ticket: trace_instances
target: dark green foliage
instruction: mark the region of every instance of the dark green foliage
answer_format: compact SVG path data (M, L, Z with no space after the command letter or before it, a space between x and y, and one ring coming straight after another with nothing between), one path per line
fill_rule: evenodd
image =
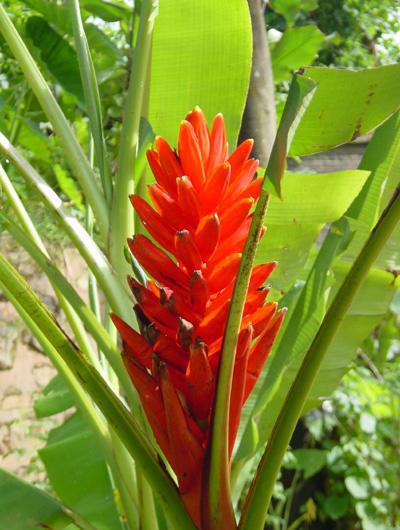
M395 34L400 31L400 24L398 12L400 5L399 0L384 0L380 1L372 0L319 0L313 3L307 2L297 2L297 7L296 15L292 18L285 8L287 4L295 4L296 2L287 0L277 0L268 5L265 14L266 24L268 29L274 28L282 32L292 25L299 26L315 24L327 37L316 58L316 64L331 65L350 67L366 67L398 61L400 53L400 45Z

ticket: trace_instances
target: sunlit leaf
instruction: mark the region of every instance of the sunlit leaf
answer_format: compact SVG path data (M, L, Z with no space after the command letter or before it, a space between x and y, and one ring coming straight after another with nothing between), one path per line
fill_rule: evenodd
M84 516L97 530L122 529L116 509L113 489L104 459L103 453L85 420L80 413L76 413L64 423L51 431L46 446L38 452L44 464L53 488L62 501Z
M247 3L245 0L204 0L194 3L190 0L170 0L166 2L160 2L159 12L155 24L152 53L151 80L151 88L149 106L149 120L155 132L174 144L179 123L195 105L200 105L209 120L219 112L223 113L226 121L228 137L231 146L235 145L247 94L250 71L252 50L251 41L251 26Z
M286 289L298 276L307 259L313 244L325 223L333 222L344 214L365 183L369 173L365 171L352 170L333 173L309 174L291 173L287 172L282 180L282 201L272 195L266 218L267 231L259 246L257 257L257 262L262 263L274 259L279 262L279 266L271 278L273 286L280 289Z
M312 101L308 107L300 124L297 129L289 154L301 156L324 151L350 141L374 129L392 115L400 106L400 95L398 89L400 77L400 65L391 65L375 68L360 70L308 67L304 71L304 75L313 80L318 86Z
M66 410L74 406L74 401L72 396L61 376L58 373L47 385L43 390L41 394L34 403L34 407L35 413L38 418L48 417Z
M308 25L290 28L285 31L279 41L273 48L271 53L271 57L274 79L275 82L280 82L289 77L291 72L312 63L316 55L324 40L324 34L314 25Z

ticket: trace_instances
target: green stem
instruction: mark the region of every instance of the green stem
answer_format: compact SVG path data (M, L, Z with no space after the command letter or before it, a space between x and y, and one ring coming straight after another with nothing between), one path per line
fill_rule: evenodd
M7 290L20 304L36 325L48 339L74 375L90 395L112 427L135 461L139 469L143 472L152 488L159 496L175 528L182 530L196 530L183 505L175 485L159 464L153 451L134 419L123 404L96 370L80 353L59 327L57 323L25 281L4 257L0 255L0 282L7 283Z
M88 289L89 305L96 319L101 323L101 313L99 297L98 287L96 278L90 269L88 272ZM91 237L93 238L93 215L91 207L87 203L86 208L86 229Z
M134 192L134 174L139 142L139 129L146 77L154 23L158 8L158 0L142 0L139 28L133 58L132 68L124 114L124 119L121 134L121 143L118 161L119 165L116 179L111 218L111 228L109 242L111 262L120 276L124 278L129 271L129 267L124 258L124 248L126 244L126 239L134 233L133 212L128 196Z
M100 96L94 67L83 25L80 11L79 0L68 0L67 4L71 15L74 37L83 89L84 93L96 157L97 164L101 178L103 189L107 201L110 205L112 197L112 183L109 165L107 157L107 151L106 144L103 132L103 123Z
M263 186L257 205L241 260L230 306L229 314L223 341L220 366L218 373L216 395L211 426L210 441L209 448L208 487L206 504L204 508L206 512L204 517L208 519L207 528L211 530L216 530L222 528L236 528L231 499L230 487L228 446L230 398L235 359L235 352L252 268L269 199L267 192Z
M66 157L84 192L94 211L101 234L105 240L108 234L108 213L106 201L97 183L95 175L76 138L67 120L35 62L9 17L3 6L0 3L0 30L25 75L26 79L47 116L53 127L65 152Z
M30 254L39 266L43 266L52 272L47 275L74 334L78 344L84 354L89 358L96 368L100 369L99 361L89 341L82 323L88 315L95 337L100 336L102 345L110 344L114 349L106 350L112 357L113 364L119 371L120 377L126 388L128 397L133 401L137 401L133 388L122 362L121 357L105 330L103 334L100 322L96 322L95 315L90 314L83 301L52 263L47 253L44 245L30 218L2 166L0 164L0 182L8 198L9 202L20 222L24 230L22 230L10 220L5 221L10 233L15 237ZM118 447L122 443L118 440L112 440L115 436L113 432L104 431L99 433L106 459L117 484L123 500L124 515L130 524L129 528L135 529L137 525L137 506L133 501L132 487L126 477L128 469L125 461L121 466ZM72 389L77 401L95 432L98 427L95 421L97 413L92 404L87 398L80 386L76 384L75 379L41 332L23 313L23 309L19 308L20 313L33 333L38 339L47 354L59 371L63 369L68 371L67 374L61 371ZM82 321L74 310L72 306L78 308ZM65 293L73 295L68 298L72 305L67 302L68 296L64 297ZM60 291L57 286L61 283L63 287Z
M391 200L378 221L331 304L315 338L308 351L286 398L276 422L247 497L240 525L240 530L262 530L275 483L280 469L282 460L309 393L318 373L325 355L344 319L357 293L373 264L400 220L400 184L396 190Z
M30 217L2 165L0 163L0 184L3 188L8 199L9 204L15 213L23 229L24 237L40 250L47 260L51 261L46 249ZM85 329L73 308L72 308L54 283L50 280L55 294L76 338L78 344L83 353L93 362L96 362L96 356L94 351L87 336Z
M136 530L139 526L139 505L137 497L137 491L135 479L135 470L133 460L116 434L110 429L111 442L114 449L117 470L110 468L111 478L119 493L121 510L124 520L128 529ZM98 325L94 328L103 330L111 349L108 353L104 353L98 341L98 353L104 368L104 372L107 372L111 364L109 356L112 353L111 357L118 363L118 369L113 371L117 376L117 385L112 384L115 377L111 372L109 379L114 389L120 383L125 390L129 402L133 403L137 403L136 395L134 391L118 351L114 351L116 340L101 324L101 313L96 279L89 269L88 276L88 283L89 305L94 317L98 320ZM86 228L91 236L93 236L93 217L91 208L87 204L86 217ZM91 139L90 146L90 161L93 162L93 142ZM107 312L105 316L108 325L109 319ZM117 372L120 367L121 372ZM109 364L104 360L107 359Z
M48 209L54 214L79 251L81 255L95 275L113 309L128 322L132 322L131 300L126 289L116 275L107 259L91 237L79 222L65 207L61 199L29 163L10 143L4 135L0 132L0 150L18 170L24 178L41 196Z
M95 341L116 374L131 404L137 403L137 398L128 374L122 362L121 355L114 342L107 331L92 311L72 286L51 261L38 247L35 242L30 240L20 228L9 219L5 217L4 226L14 238L29 254L46 275L51 283L57 288L59 292L69 303L90 332Z

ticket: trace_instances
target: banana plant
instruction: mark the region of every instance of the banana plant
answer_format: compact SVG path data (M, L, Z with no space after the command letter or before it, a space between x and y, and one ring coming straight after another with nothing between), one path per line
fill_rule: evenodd
M48 278L71 331L67 333L5 255L0 254L0 288L58 371L35 405L39 418L74 407L75 413L49 434L47 445L39 451L52 487L52 496L0 470L0 526L15 530L41 527L95 529L262 530L285 453L299 418L334 390L356 354L358 346L382 320L394 294L399 263L400 169L399 64L357 71L306 67L294 74L267 168L261 169L252 157L252 139L236 145L249 83L251 63L251 25L246 1L144 0L131 11L121 2L66 0L65 4L31 0L25 3L39 14L28 18L25 29L0 5L0 30L21 71L29 93L45 115L55 139L52 147L62 152L71 181L82 190L85 219L60 196L40 173L39 151L28 161L15 135L0 130L0 183L5 206L0 214L0 224L29 255ZM131 21L129 60L123 62L128 82L119 89L124 101L117 153L108 138L100 75L95 69L93 15L108 21ZM58 267L12 178L18 173L87 264L88 304ZM286 159L331 149L375 130L359 169L320 174L286 172ZM59 88L62 73L40 38L23 40L37 28L47 28L46 39L55 39L73 63L78 82L63 86L80 106L89 124L90 140L83 146L67 117ZM255 476L248 475L249 461L257 464Z

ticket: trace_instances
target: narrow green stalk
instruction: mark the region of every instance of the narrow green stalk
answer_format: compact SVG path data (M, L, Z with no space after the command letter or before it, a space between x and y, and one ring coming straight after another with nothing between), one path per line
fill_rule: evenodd
M34 187L41 196L48 209L53 213L71 239L83 258L95 275L113 309L128 322L132 322L131 300L126 289L116 275L107 259L91 237L78 221L65 207L62 200L28 162L10 143L4 135L0 132L0 152L7 157L29 184Z
M0 282L7 283L7 290L20 304L36 325L48 339L72 372L92 398L129 452L153 489L159 496L175 528L182 530L196 530L183 505L176 487L172 480L164 471L158 462L154 452L133 418L123 404L96 370L81 354L63 332L54 319L25 281L4 257L0 255Z
M90 269L88 272L88 287L89 305L94 315L99 322L101 321L101 314L99 297L97 281L92 271ZM93 238L93 217L92 210L88 204L86 206L86 229L91 237Z
M158 0L142 0L139 28L133 58L132 68L124 113L124 119L121 134L121 141L118 161L119 165L115 185L111 218L111 226L109 244L111 262L120 276L124 278L129 271L129 267L124 258L124 248L126 244L126 239L134 233L133 210L129 201L129 196L134 190L134 174L139 142L139 127L151 44L154 22L158 9Z
M71 16L73 29L75 46L77 54L80 72L85 99L96 156L97 164L101 178L103 189L107 201L110 205L112 197L112 182L108 160L106 144L103 132L103 125L101 104L99 91L94 67L83 25L80 11L79 0L67 0L67 5Z
M80 183L85 194L94 211L99 229L105 241L108 234L108 211L105 198L99 187L94 173L88 161L67 120L45 80L3 6L0 4L0 30L25 75L26 79L53 127L65 152L66 158Z
M207 529L212 530L236 528L236 524L233 512L230 489L228 446L230 398L235 359L235 354L250 276L269 199L267 192L263 186L257 205L245 247L243 253L232 297L222 348L220 367L218 373L216 395L211 426L210 441L208 449L209 462L208 475L208 485L206 507Z
M104 327L74 288L45 254L36 246L35 242L31 241L19 227L9 219L5 218L4 226L19 244L28 252L35 262L43 271L52 283L69 303L89 331L114 371L126 394L130 403L137 402L137 398L128 374L123 364L120 353L111 337Z
M336 295L304 359L300 369L290 389L276 422L247 497L240 525L240 530L263 530L266 515L283 458L298 420L301 415L305 402L317 376L325 355L342 323L358 291L374 263L400 220L400 184L390 202L382 214Z
M22 230L10 220L6 221L6 226L15 238L30 254L39 266L39 262L55 273L47 275L75 336L78 345L99 371L100 368L99 358L93 350L81 321L77 314L58 288L57 284L62 284L65 292L72 294L69 299L73 306L77 307L85 323L85 303L73 289L51 261L44 245L30 218L2 166L0 164L0 182L8 198L10 204L17 216L24 230ZM113 440L115 434L107 429L98 435L101 440L107 462L123 499L124 516L128 521L130 530L137 528L138 514L138 506L133 496L132 485L126 478L127 468L126 461L121 466L119 456L121 451L116 451L121 443L119 439ZM18 308L33 333L38 339L48 356L59 370L63 368L63 363L68 373L60 372L62 374L69 377L67 382L71 385L70 378L75 385L72 389L80 408L96 433L97 424L94 420L97 412L80 387L76 383L75 379L41 332L23 313L23 308ZM113 349L106 350L112 359L112 363L119 371L121 380L125 385L127 394L133 402L137 401L136 395L122 362L120 354L106 332L102 333L102 327L100 322L96 322L95 316L87 312L92 328L101 338L103 346L109 344ZM122 451L127 452L123 446ZM86 411L85 407L90 407Z
M48 253L31 219L2 165L0 163L0 184L3 188L8 199L9 204L15 213L23 229L21 232L27 240L31 240L33 245L38 247L46 258L50 261ZM75 312L54 284L52 283L53 288L56 296L71 328L76 338L78 345L82 351L92 362L96 362L96 357L85 330L80 320Z

